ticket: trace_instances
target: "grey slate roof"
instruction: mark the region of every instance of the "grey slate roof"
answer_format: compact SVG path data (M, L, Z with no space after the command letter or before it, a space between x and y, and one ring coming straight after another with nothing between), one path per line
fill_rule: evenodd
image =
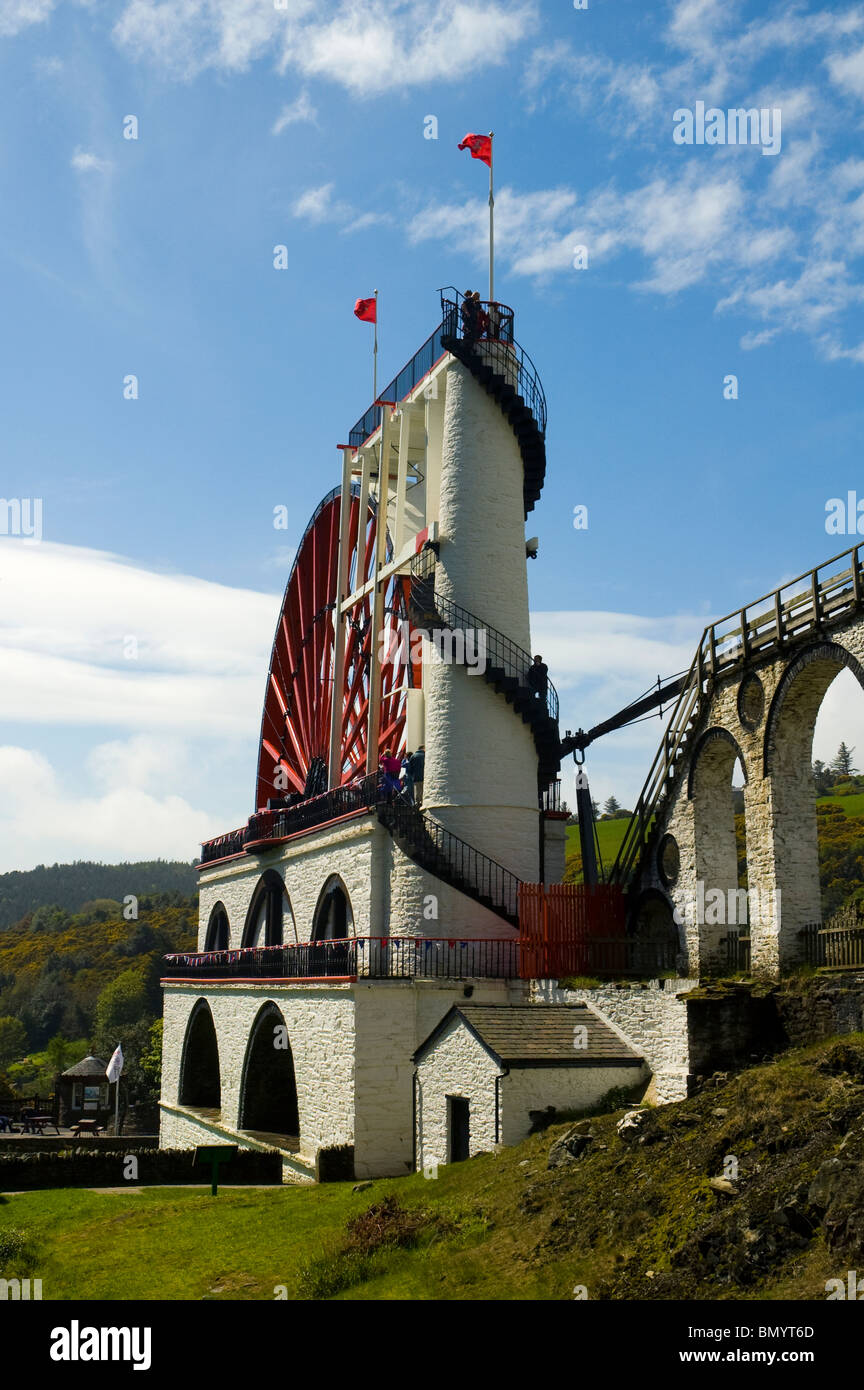
M413 1056L416 1063L427 1054L455 1017L459 1018L502 1065L635 1065L644 1060L586 1005L507 1005L466 1003L453 1006ZM577 1049L574 1045L574 1029L581 1025L587 1029L587 1047Z
M64 1077L80 1078L89 1077L97 1077L104 1080L106 1076L107 1063L99 1058L89 1055L62 1073Z

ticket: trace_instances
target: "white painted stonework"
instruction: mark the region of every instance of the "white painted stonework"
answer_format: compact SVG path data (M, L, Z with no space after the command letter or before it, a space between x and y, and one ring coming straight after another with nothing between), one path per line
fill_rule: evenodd
M458 1016L454 1017L417 1065L416 1112L418 1166L447 1163L449 1157L448 1096L464 1097L469 1103L469 1155L492 1150L497 1142L513 1146L528 1136L532 1123L529 1112L553 1106L561 1113L578 1112L595 1104L614 1087L636 1085L646 1079L645 1067L597 1064L504 1068Z
M411 1100L414 1051L468 987L475 1002L511 1002L522 997L522 983L480 979L470 982L380 980L350 984L283 983L186 985L174 982L166 986L160 1136L162 1147L188 1147L212 1141L214 1133L243 1145L260 1146L239 1129L243 1065L255 1018L264 1004L274 1002L284 1018L294 1063L299 1113L299 1162L311 1176L319 1149L354 1144L357 1177L396 1175L413 1170ZM196 1003L203 998L210 1006L217 1038L222 1095L219 1119L180 1105L181 1068L188 1023Z
M680 997L698 986L696 979L673 979L621 986L612 984L590 989L563 990L552 980L531 981L531 1000L539 1004L568 1004L585 1003L612 1028L635 1051L645 1058L651 1072L651 1095L659 1104L684 1099L688 1096L688 1079L691 1073L688 1038L687 1009Z

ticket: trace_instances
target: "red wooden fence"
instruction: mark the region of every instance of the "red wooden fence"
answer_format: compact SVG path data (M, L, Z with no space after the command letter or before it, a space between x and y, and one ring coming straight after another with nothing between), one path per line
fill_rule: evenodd
M519 888L520 976L528 979L627 972L625 937L625 901L622 889L618 885L542 884L522 883Z

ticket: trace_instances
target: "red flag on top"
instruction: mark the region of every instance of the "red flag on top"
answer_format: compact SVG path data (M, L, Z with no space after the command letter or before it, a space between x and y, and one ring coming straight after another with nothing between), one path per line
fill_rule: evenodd
M491 137L487 135L468 133L458 146L458 150L469 149L473 158L482 160L487 166L491 167L492 155L492 146Z
M354 313L358 319L375 323L377 321L376 308L376 302L375 298L358 298L355 304Z

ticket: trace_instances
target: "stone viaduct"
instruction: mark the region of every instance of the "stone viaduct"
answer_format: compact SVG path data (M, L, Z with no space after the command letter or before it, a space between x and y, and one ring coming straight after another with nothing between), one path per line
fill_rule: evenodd
M825 693L844 667L864 686L864 583L857 546L706 629L641 797L612 876L633 890L641 930L669 930L670 912L677 928L682 964L691 977L702 977L725 968L728 928L749 921L752 973L772 978L802 960L804 928L821 920L816 808L811 759L815 724ZM736 761L743 769L746 842L747 895L740 890L731 784Z

